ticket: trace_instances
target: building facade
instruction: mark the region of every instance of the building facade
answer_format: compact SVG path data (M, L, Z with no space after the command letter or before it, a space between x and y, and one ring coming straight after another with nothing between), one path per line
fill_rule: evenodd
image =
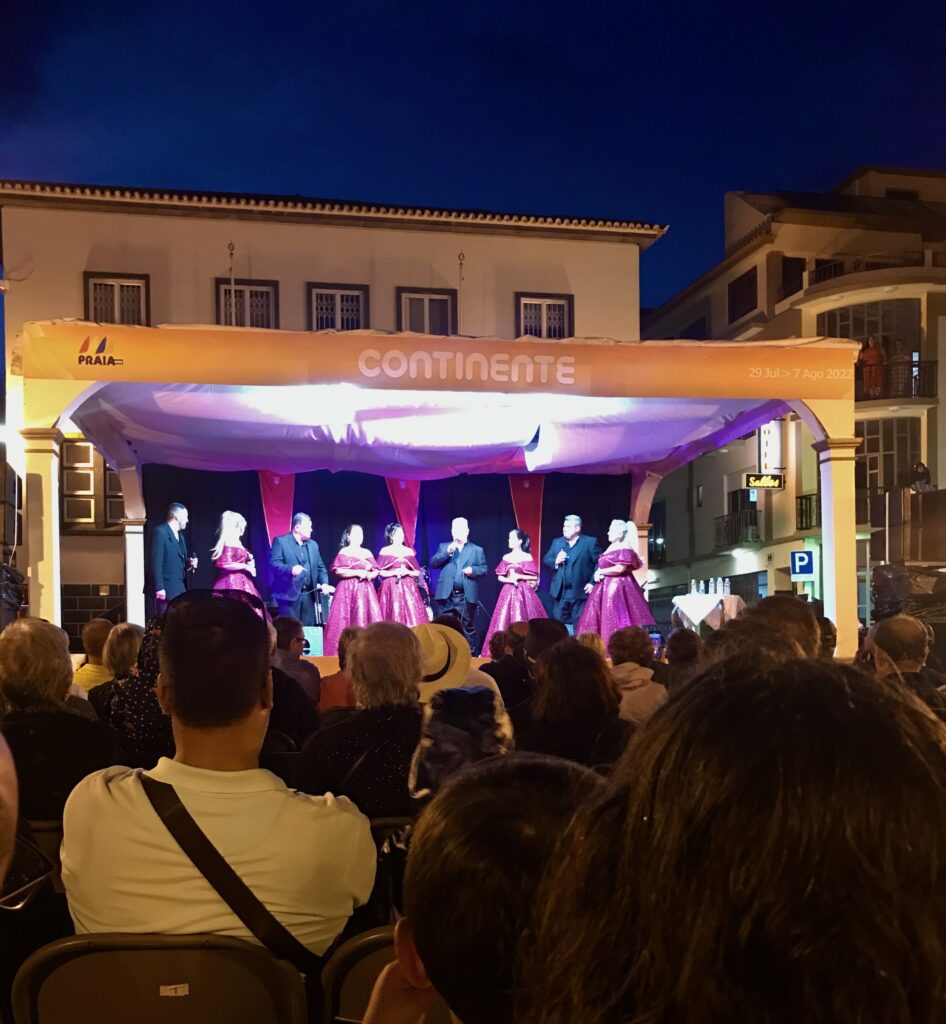
M725 195L725 258L647 317L641 331L645 338L720 338L759 341L778 338L819 336L853 338L866 348L855 370L855 433L860 442L856 457L859 617L868 623L871 511L890 489L910 482L917 462L928 466L933 484L946 483L946 410L938 400L946 387L941 351L946 345L946 174L870 167L859 170L828 193L781 192L773 194L734 192ZM668 622L672 597L689 589L690 579L731 578L733 591L749 599L793 589L821 597L820 572L809 582L791 582L789 552L811 548L819 564L820 530L817 458L808 428L791 414L760 432L695 462L661 481L653 505L651 540L651 598L661 620ZM764 470L780 488L748 487L748 476Z

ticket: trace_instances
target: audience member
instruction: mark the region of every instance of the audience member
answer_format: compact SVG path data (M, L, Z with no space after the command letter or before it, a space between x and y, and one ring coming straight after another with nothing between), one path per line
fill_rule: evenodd
M351 626L345 628L340 634L338 644L338 653L339 671L320 680L319 712L324 715L329 709L341 707L354 707L355 701L350 675L347 670L348 652L352 643L359 633L361 627Z
M374 877L375 855L368 822L346 799L298 794L257 764L272 705L268 634L263 620L248 606L223 596L202 594L178 598L169 608L160 643L159 701L172 720L176 750L175 760L163 759L147 776L172 786L202 831L266 908L309 950L320 955L341 931L353 908L368 899ZM142 786L140 769L112 768L88 777L76 787L65 808L62 875L77 932L154 932L170 934L205 932L254 940L249 931L194 866L156 814Z
M516 622L510 624L503 632L496 634L502 638L504 646L504 654L494 663L482 666L482 671L495 680L507 709L512 709L532 696L533 690L524 651L524 644L528 629L528 622Z
M771 626L775 630L785 634L795 641L801 649L805 657L817 657L821 649L821 634L816 615L810 604L794 596L786 594L777 594L762 599L755 607L743 613L743 617L757 618Z
M83 626L81 635L86 661L74 674L73 680L76 686L86 691L111 679L112 674L103 661L104 646L114 625L108 620L103 618L93 618Z
M2 730L13 755L20 784L19 795L21 815L29 819L60 819L67 796L76 784L88 774L115 763L119 759L116 739L106 724L77 714L66 706L65 700L73 675L67 635L58 627L36 617L15 620L0 633L0 689L5 707Z
M672 631L667 639L666 652L669 670L669 676L666 685L669 694L674 693L694 676L700 669L703 650L703 642L696 631L686 628L677 628Z
M869 631L864 646L865 653L872 658L876 672L882 678L899 680L942 718L946 721L946 697L937 691L946 684L946 677L928 667L926 663L930 648L929 634L923 622L909 615L899 614L883 620L873 625Z
M684 688L635 735L614 775L618 795L590 806L575 825L535 904L540 908L528 954L523 1019L552 1024L609 1024L620 1021L676 1022L931 1021L941 1017L946 959L942 922L946 909L946 731L913 697L852 668L818 660L774 665L733 659L715 666Z
M803 650L790 634L774 628L770 622L761 617L744 614L737 618L727 621L717 630L710 633L703 642L703 657L705 663L717 663L733 657L743 657L778 664L805 656Z
M271 733L280 733L291 740L297 750L319 728L319 715L315 704L297 680L276 667L271 667L273 698L269 721L268 740L272 740ZM270 658L274 659L277 652L277 631L274 624L267 623L270 639ZM264 748L268 747L265 740Z
M10 749L2 735L0 735L0 887L2 887L13 853L16 837L18 814L18 788L15 764Z
M594 632L584 632L577 635L576 638L582 645L588 647L597 653L602 659L607 660L608 654L606 646L600 635Z
M530 923L540 882L559 856L558 845L575 813L588 801L597 801L610 790L600 777L567 761L530 755L516 755L484 762L449 781L420 816L412 837L405 882L406 918L397 923L396 962L386 968L375 987L364 1024L417 1021L438 995L445 1001L455 1020L464 1024L510 1024L514 1015L514 997L520 986L519 965L521 947L532 939Z
M820 647L819 656L823 659L833 661L837 643L837 630L835 624L829 619L822 615L817 618L819 628L820 640Z
M157 684L159 672L159 647L165 616L154 616L146 627L139 649L136 665L127 681L113 692L107 704L107 721L119 736L122 748L136 765L151 767L162 757L174 757L174 743L170 719L164 712L157 698Z
M305 641L302 622L290 616L278 616L272 621L277 637L276 649L273 656L273 667L278 669L297 682L313 705L318 705L320 698L320 673L317 667L303 657Z
M399 623L381 622L363 628L348 649L348 665L358 710L354 714L312 736L299 756L295 782L300 790L311 793L327 792L350 797L368 818L413 816L417 809L408 789L409 767L420 736L422 716L418 698L422 667L420 647L413 631ZM470 649L463 640L468 659Z
M518 749L559 756L591 767L610 765L620 756L634 727L619 716L620 696L606 664L595 652L572 638L566 638L540 654L534 665L535 694L530 703L529 720L518 724L516 735Z
M497 631L490 636L488 643L488 650L490 662L495 663L503 656L505 649L504 631Z
M108 681L95 686L88 691L88 701L100 719L106 722L109 718L109 706L114 695L130 678L134 669L144 633L143 627L130 623L120 623L110 630L103 651L103 663L109 674Z
M612 663L611 674L620 694L620 717L635 725L645 721L667 698L667 689L654 681L650 664L652 657L652 646L649 633L641 627L632 626L616 630L609 639L608 648Z
M437 691L458 686L486 686L499 694L497 683L490 675L473 666L468 642L460 624L460 618L452 614L445 614L430 623L412 627L420 645L423 671L420 689L420 701L425 704Z

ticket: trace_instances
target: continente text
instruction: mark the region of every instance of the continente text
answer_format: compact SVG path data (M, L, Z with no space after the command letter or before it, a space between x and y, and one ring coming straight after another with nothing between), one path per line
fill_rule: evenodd
M358 359L358 368L363 377L370 378L404 379L413 381L472 382L503 384L556 384L562 386L573 386L575 382L575 356L562 356L497 353L490 355L473 351L415 351L366 349L361 352Z

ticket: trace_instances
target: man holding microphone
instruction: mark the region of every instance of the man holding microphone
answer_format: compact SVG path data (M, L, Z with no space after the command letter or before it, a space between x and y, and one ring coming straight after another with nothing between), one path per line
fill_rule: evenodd
M573 634L588 595L592 590L594 573L602 551L596 539L582 534L582 519L576 515L567 515L563 524L563 536L553 541L542 563L553 572L549 590L553 600L551 616L567 625L569 633Z
M452 539L449 543L441 543L430 563L432 568L441 569L434 597L437 614L453 611L459 614L465 636L473 652L477 651L475 618L478 601L478 585L476 580L487 573L487 565L483 548L469 542L469 525L466 518L458 517L453 520L451 526Z

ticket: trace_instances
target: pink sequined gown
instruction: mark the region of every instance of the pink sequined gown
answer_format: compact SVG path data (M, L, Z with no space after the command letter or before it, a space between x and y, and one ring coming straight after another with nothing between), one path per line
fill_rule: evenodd
M344 577L336 586L325 628L324 641L324 655L338 655L338 640L342 631L349 626L366 626L382 619L381 611L373 580ZM363 557L353 557L339 552L329 569L336 574L339 569L379 569L373 556Z
M614 631L630 626L650 625L654 620L642 590L632 573L642 565L637 553L628 547L604 552L598 560L598 567L604 569L618 566L622 567L622 574L605 576L600 582L596 583L583 609L576 632L594 632L599 634L606 644Z
M381 580L379 599L382 620L399 622L411 627L429 622L427 611L418 583L418 578L411 576L386 577ZM413 571L419 571L420 567L413 552L407 556L403 555L381 554L377 560L380 570L389 571L404 568Z
M237 590L250 594L257 598L261 597L247 569L247 565L253 556L244 547L224 546L219 557L213 563L218 573L217 578L213 585L213 590Z
M482 656L489 657L489 642L494 633L504 630L512 623L537 618L548 618L547 614L533 587L526 581L521 580L517 584L503 583L486 633ZM511 570L521 575L538 578L538 568L532 557L520 562L508 562L504 559L498 564L495 570L497 576L506 576Z

